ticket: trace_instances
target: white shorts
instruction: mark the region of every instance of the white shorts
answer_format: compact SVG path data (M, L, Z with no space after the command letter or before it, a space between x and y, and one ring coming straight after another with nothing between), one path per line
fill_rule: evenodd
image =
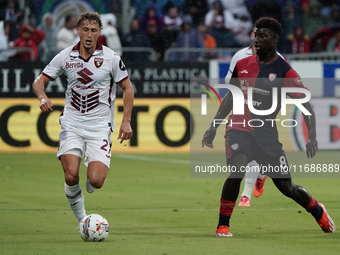
M93 161L99 161L105 164L110 169L111 147L111 131L103 131L95 132L73 127L66 126L62 126L62 129L59 135L59 146L57 156L59 159L61 155L70 154L75 155L81 158L85 155L84 162L86 166Z

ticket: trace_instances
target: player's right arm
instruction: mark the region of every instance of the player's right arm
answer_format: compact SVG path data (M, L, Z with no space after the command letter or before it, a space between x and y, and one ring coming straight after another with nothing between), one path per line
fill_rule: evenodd
M217 119L225 119L231 111L233 106L233 100L232 93L229 91L225 96L222 101L222 105L218 108L217 112L212 121L209 127L205 133L202 140L202 148L203 148L205 144L208 148L213 148L213 141L216 135L216 131L219 126L219 124L215 123L214 120ZM229 83L236 85L237 81L237 74L238 76L237 68L235 67L231 78Z
M47 96L44 89L45 85L46 84L51 80L46 76L42 74L40 74L34 81L32 86L34 92L38 98L40 102L40 106L39 106L42 112L52 111L52 103Z

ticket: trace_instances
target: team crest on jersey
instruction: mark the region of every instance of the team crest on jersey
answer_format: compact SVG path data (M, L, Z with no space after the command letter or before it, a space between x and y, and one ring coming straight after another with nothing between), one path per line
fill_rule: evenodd
M94 58L94 63L97 68L100 68L102 65L104 61L104 59L102 58Z
M237 150L239 148L239 144L237 143L233 144L232 143L231 147L233 150Z
M295 80L296 84L301 85L302 85L302 81L300 77L297 77Z
M276 79L277 75L278 74L272 73L269 74L269 79L270 81L274 81Z

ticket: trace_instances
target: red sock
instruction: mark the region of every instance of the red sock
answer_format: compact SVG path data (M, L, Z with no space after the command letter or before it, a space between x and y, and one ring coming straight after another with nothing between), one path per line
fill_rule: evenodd
M306 211L310 212L316 207L317 203L317 202L311 195L311 198L308 204L305 206L303 207L307 210Z
M229 226L230 218L234 208L235 204L235 202L229 201L227 201L223 199L221 199L220 202L220 208L219 221L218 226L222 226L221 225L225 226Z
M320 207L317 201L311 196L311 199L309 203L305 206L303 207L307 210L306 211L311 213L313 217L317 220L320 220L323 214L323 210L322 207Z
M231 216L232 213L235 205L235 202L229 201L223 200L225 199L220 199L220 214L226 216Z

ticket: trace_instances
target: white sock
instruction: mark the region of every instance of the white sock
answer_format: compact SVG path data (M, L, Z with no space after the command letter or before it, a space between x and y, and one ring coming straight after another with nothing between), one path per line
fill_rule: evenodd
M255 162L257 161L251 161L247 166L247 170L245 174L245 184L244 189L241 196L245 196L250 199L251 199L251 194L253 190L257 177L259 172L259 168L257 163Z
M257 179L263 180L266 175L261 175L263 174L258 173Z
M78 221L79 222L86 216L84 204L84 197L79 184L77 184L73 186L69 186L65 183L64 185L65 189L65 193L70 206L72 210Z

